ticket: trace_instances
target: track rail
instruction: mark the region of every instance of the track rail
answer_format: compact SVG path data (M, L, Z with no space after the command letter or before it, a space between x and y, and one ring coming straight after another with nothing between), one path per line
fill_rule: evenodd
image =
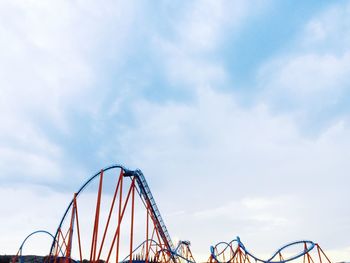
M154 198L149 187L145 178L141 170L138 170L134 171L129 171L125 173L125 176L135 176L136 180L137 183L140 189L140 193L148 204L150 205L150 210L151 210L156 222L156 226L158 230L158 231L163 239L165 241L166 245L170 251L175 251L175 248L172 241L165 224L160 213Z
M76 192L64 213L54 236L44 230L39 230L32 233L25 238L12 262L16 263L19 258L21 262L22 249L28 238L37 233L49 234L53 239L47 263L65 263L78 262L73 258L72 250L78 251L79 261L82 262L90 256L89 262L98 263L102 261L111 262L115 257L115 262L130 263L136 262L149 263L196 263L192 254L189 241L180 241L175 247L147 182L141 170L130 170L121 165L112 165L101 170L88 179ZM207 263L285 263L301 259L303 263L332 263L318 244L308 240L295 241L284 245L267 259L260 258L249 251L238 237L229 242L220 242L210 248L210 255ZM88 213L87 217L91 219L92 237L89 230L81 233L78 213L78 198L91 182L98 179L98 189L94 213ZM116 185L113 196L109 194L110 200L101 207L103 193L104 175L107 171L117 169L119 173L117 178L111 177ZM127 227L122 235L128 239L127 248L119 246L122 226ZM289 248L298 246L301 250L293 255L287 253ZM137 228L139 232L145 230L139 239L135 238L135 225L145 228ZM119 262L119 251L129 255ZM81 240L90 240L91 237L91 245L82 244ZM135 209L135 200L141 200L140 206ZM135 210L141 210L145 215L138 215ZM89 207L94 209L94 205L89 203ZM140 245L133 244L142 241ZM100 216L106 216L101 220Z
M236 238L229 242L220 242L215 245L210 247L210 256L207 262L214 263L244 263L248 262L249 263L253 260L256 262L265 263L284 263L296 260L303 257L303 262L314 263L318 260L322 263L322 257L326 263L332 263L317 243L309 240L302 240L289 243L283 246L276 251L272 256L267 259L262 259L256 256L248 250L245 246L241 241L239 237ZM298 246L296 245L301 245L302 247L301 251L291 256L286 257L283 253L284 250L293 246ZM316 260L312 259L311 252L316 250ZM223 246L223 248L219 249L220 246Z
M129 210L130 221L125 224L130 224L131 229L130 236L130 248L129 261L132 262L134 256L132 252L134 250L135 220L140 220L139 216L135 217L135 193L138 193L143 204L146 210L147 219L145 235L147 240L150 235L151 239L156 238L159 245L156 251L152 250L151 244L146 243L145 252L144 252L146 263L152 255L162 261L170 261L178 263L177 257L173 243L148 184L141 170L130 170L121 165L114 165L103 169L88 179L78 190L75 194L64 213L56 232L50 251L51 257L57 261L59 256L72 260L71 252L74 246L73 240L78 240L78 246L81 262L86 256L86 245L83 250L81 240L87 237L81 237L78 215L78 198L87 186L93 181L99 179L94 222L91 227L93 230L90 252L90 262L97 262L103 258L103 251L108 250L105 258L108 262L111 256L116 254L117 260L119 253L119 238L123 222L128 221L124 212ZM113 198L110 203L109 217L101 221L101 212L102 195L104 180L104 174L108 171L114 169L120 170L120 171ZM110 222L118 222L118 226L115 230L111 229ZM113 236L111 241L106 240L106 236L109 232ZM64 247L63 254L59 252L63 250L58 248L57 243ZM70 214L69 228L66 227ZM126 178L130 178L129 185L127 182ZM110 218L116 216L115 220ZM101 222L105 224L101 227ZM113 250L118 250L114 254ZM73 235L77 236L75 239Z

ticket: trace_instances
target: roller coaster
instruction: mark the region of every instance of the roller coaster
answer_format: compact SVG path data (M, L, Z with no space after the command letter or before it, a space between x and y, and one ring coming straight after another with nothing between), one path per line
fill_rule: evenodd
M113 165L101 170L87 180L73 196L62 218L54 235L44 230L39 230L32 233L25 238L11 263L23 262L22 250L24 245L30 236L40 233L48 234L53 238L48 255L44 259L44 263L99 262L144 263L196 263L190 248L190 241L179 241L175 247L143 173L139 170L130 170L120 165ZM332 263L318 244L308 240L296 241L283 246L267 259L258 258L247 249L238 237L229 242L222 242L210 247L210 253L207 263L280 263L299 261L305 263ZM299 252L291 254L290 248L299 248Z

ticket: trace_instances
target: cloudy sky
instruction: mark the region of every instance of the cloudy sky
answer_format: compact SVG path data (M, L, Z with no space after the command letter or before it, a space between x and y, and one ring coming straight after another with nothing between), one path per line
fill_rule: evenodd
M209 246L222 240L228 241L239 235L246 246L259 255L272 254L280 245L293 240L308 239L318 242L333 260L350 260L350 191L350 3L346 1L226 1L222 0L182 1L29 1L5 0L0 3L0 254L15 254L23 238L32 231L39 229L54 231L72 194L89 177L101 168L118 162L130 168L140 168L145 174L172 237L191 240L193 253L203 260L209 253Z

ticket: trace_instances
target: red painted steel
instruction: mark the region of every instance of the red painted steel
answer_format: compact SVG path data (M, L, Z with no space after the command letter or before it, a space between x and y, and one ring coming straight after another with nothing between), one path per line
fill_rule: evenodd
M227 245L220 251L216 246L214 249L216 257L215 259L211 254L206 263L223 263L221 262L229 263L253 263L251 262L260 263L264 263L268 262L273 263L280 263L289 262L288 254L284 254L280 250L276 255L277 259L270 259L270 261L264 261L256 260L236 243L221 243ZM306 253L300 258L303 263L331 263L330 259L326 255L318 244L315 244L314 248L310 250L307 246L306 242L303 242L303 251ZM293 259L292 262L298 262L298 259Z
M57 232L53 247L47 263L71 263L74 258L79 258L80 263L87 258L93 263L97 263L101 261L110 262L114 259L116 263L120 262L131 263L136 260L146 263L154 262L165 263L196 263L190 248L190 241L181 241L175 251L169 251L169 243L160 227L164 222L158 218L159 210L155 209L154 198L148 199L144 195L146 188L142 188L134 175L126 174L122 167L116 176L111 189L111 193L105 194L104 190L112 185L104 185L107 174L102 169L98 177L97 192L93 197L95 201L87 206L93 210L90 214L81 213L82 202L79 198L78 193L74 194L69 212L70 218L65 224L61 224ZM216 245L207 261L209 263L257 263L257 258L252 256L243 246L224 243L229 245L220 251ZM318 244L315 244L316 249L309 251L306 243L304 243L304 254L300 259L305 263L332 263ZM284 262L289 257L281 251L275 254L277 262ZM18 253L11 262L15 263L18 258Z
M88 256L90 262L95 263L101 260L109 262L114 254L115 256L115 262L120 262L120 255L122 247L125 254L125 238L129 239L129 243L128 254L123 256L130 263L135 259L143 260L147 263L153 260L165 262L170 262L171 255L157 229L155 219L151 210L151 206L148 200L143 199L139 189L136 183L136 178L128 176L131 180L126 180L123 169L120 169L119 176L111 198L107 199L103 192L104 188L104 178L106 175L102 170L99 176L97 195L95 205L94 216L92 220L90 241L90 249L87 250L86 242L84 248L82 241L86 241L89 237L87 235L87 227L82 233L79 206L79 198L77 194L74 194L71 208L69 225L65 228L64 224L58 229L57 242L50 256L50 263L59 263L63 257L65 263L69 263L75 253L81 262ZM136 239L140 243L140 235L142 239L146 236L146 241L142 246L137 249ZM139 233L140 229L135 230L136 225L145 224L144 234ZM141 212L146 214L146 218L140 223L140 219L145 217L135 216ZM124 231L125 225L129 225L129 233ZM136 207L136 201L141 198L141 202ZM83 222L88 221L85 213ZM143 206L143 212L138 210ZM112 227L112 223L116 223L116 226ZM63 254L59 251L61 246Z

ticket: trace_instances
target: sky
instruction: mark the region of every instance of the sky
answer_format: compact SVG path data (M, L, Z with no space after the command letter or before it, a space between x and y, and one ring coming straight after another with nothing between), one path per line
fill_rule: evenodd
M0 4L0 254L15 254L23 238L33 230L42 229L54 232L73 192L88 178L101 168L117 163L132 169L140 168L146 176L172 238L191 240L193 253L204 260L209 253L209 246L221 241L229 241L239 235L246 246L259 255L269 255L282 245L290 241L308 239L319 243L334 261L350 261L349 157L350 151L350 3L346 1L248 1L244 0L160 1L33 1L3 0ZM35 243L48 237L37 237L31 243L34 250Z

